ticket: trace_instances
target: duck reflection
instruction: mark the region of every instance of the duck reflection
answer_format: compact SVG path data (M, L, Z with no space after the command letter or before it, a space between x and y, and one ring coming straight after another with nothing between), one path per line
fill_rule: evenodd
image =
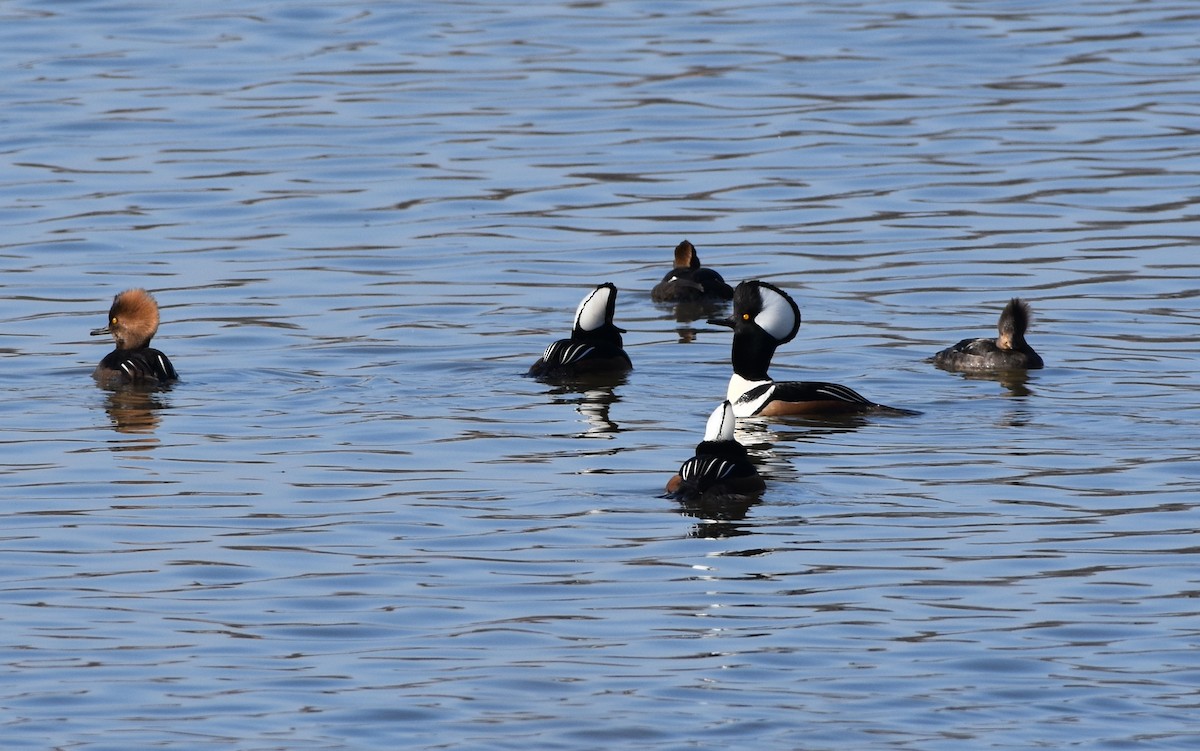
M730 496L721 498L713 497L703 497L678 500L681 512L687 516L695 518L699 521L688 532L688 537L700 539L722 539L749 535L753 533L752 525L746 522L746 517L753 506L760 502L760 498Z
M998 383L1006 389L1011 397L1022 398L1031 396L1034 392L1027 386L1031 375L1025 370L999 370L994 371L958 373L964 380L989 380Z
M165 392L169 391L170 386L150 387L129 384L110 387L101 387L105 394L105 410L116 432L136 436L152 436L158 428L161 421L160 412L166 408ZM152 439L137 441L121 448L126 449L151 448L159 444L157 439Z
M727 302L718 300L699 300L682 302L671 305L660 304L660 307L669 308L672 317L678 324L689 324L696 321L706 321L711 318L718 318L728 315L729 306ZM679 326L678 331L682 341L691 341L695 337L696 329L691 326Z
M689 344L696 341L699 330L693 323L697 321L706 321L715 317L728 316L728 306L720 302L713 303L695 302L676 304L672 309L671 314L675 321L679 324L676 328L677 342L683 344Z
M799 479L799 473L788 459L779 456L775 450L775 445L786 439L778 432L779 424L757 419L739 419L735 431L735 439L745 447L751 459L759 469L760 473L770 482L787 482Z
M582 417L587 428L578 437L601 437L610 438L620 432L620 427L610 416L611 405L621 400L614 388L625 383L624 374L604 379L574 379L569 382L560 382L551 389L549 393L554 399L554 403L571 404Z

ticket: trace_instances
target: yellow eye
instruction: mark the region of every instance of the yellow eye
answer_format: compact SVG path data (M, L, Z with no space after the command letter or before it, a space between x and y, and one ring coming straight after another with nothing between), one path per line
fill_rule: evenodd
M751 318L750 314L746 313L744 313L742 317L744 321L749 321Z
M118 317L114 316L110 318L110 325L115 325L117 322L117 318Z

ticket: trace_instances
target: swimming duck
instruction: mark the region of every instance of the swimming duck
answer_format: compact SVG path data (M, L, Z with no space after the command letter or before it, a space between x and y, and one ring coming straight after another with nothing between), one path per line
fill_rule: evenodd
M689 241L684 240L676 246L674 253L674 266L651 291L651 299L656 302L700 302L706 300L731 300L734 291L715 270L702 266L695 248Z
M144 384L163 383L176 380L178 376L169 358L162 352L148 346L159 325L159 310L155 298L144 289L137 288L124 291L115 296L108 315L108 326L90 331L91 335L112 335L117 348L103 358L93 372L93 377L105 384L135 383Z
M937 353L932 359L935 365L948 370L965 371L1026 369L1038 369L1044 366L1043 360L1026 341L1025 334L1032 316L1030 304L1014 296L1003 309L998 322L998 338L965 339Z
M631 360L625 352L621 335L624 331L613 324L617 291L614 284L606 283L598 286L583 299L577 309L570 338L556 341L548 345L542 356L530 368L526 375L551 378L574 377L595 374L618 374L632 369Z
M832 383L799 381L779 382L773 381L767 372L777 346L791 341L798 332L801 320L800 309L788 294L774 285L757 280L739 283L733 298L733 315L726 319L709 319L708 323L732 328L734 332L731 358L734 372L728 385L727 396L737 417L836 414L878 412L897 414L919 414L914 411L890 407L873 402L848 387Z
M697 445L695 455L682 464L678 472L666 484L666 494L679 500L754 495L765 489L765 483L750 460L746 448L735 439L734 432L736 420L731 403L726 399L713 411L708 419L703 441Z

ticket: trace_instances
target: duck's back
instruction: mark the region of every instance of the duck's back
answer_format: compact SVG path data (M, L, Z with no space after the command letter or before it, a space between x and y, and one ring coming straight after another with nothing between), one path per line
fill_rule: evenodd
M594 341L563 339L552 342L530 369L528 375L536 377L553 377L622 372L632 368L631 360L621 347L607 341Z
M178 379L177 372L169 359L162 351L149 347L133 350L115 350L102 359L92 374L98 380L109 383L128 383L149 384L170 382Z
M957 370L993 370L1016 369L1034 369L1043 367L1042 359L1035 352L1016 349L1006 350L999 347L994 339L986 338L964 339L964 340L936 354L933 359L935 365L946 369Z

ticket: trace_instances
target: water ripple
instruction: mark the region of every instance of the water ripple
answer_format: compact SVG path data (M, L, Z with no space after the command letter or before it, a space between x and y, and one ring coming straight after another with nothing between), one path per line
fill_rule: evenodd
M1194 746L1196 545L1195 198L1198 174L1193 48L1200 17L1187 4L919 5L904 9L823 2L692 6L307 3L188 10L89 0L59 7L30 1L0 8L4 173L0 181L2 355L1 444L0 616L8 636L0 650L6 746L319 749L627 746L670 749L718 740L766 747L879 748ZM683 505L661 497L664 482L693 449L729 375L729 333L648 298L683 237L731 281L766 277L794 293L805 325L774 357L775 377L831 380L924 413L920 418L743 422L738 429L769 489L752 504ZM566 335L582 292L610 279L621 288L617 317L636 370L607 388L549 386L521 376L549 341ZM157 344L175 359L183 381L152 393L96 389L87 374L109 347L89 337L117 290L151 287L163 306ZM936 370L923 360L958 339L993 333L1001 306L1016 294L1034 303L1031 337L1048 367L1020 377L964 377Z

